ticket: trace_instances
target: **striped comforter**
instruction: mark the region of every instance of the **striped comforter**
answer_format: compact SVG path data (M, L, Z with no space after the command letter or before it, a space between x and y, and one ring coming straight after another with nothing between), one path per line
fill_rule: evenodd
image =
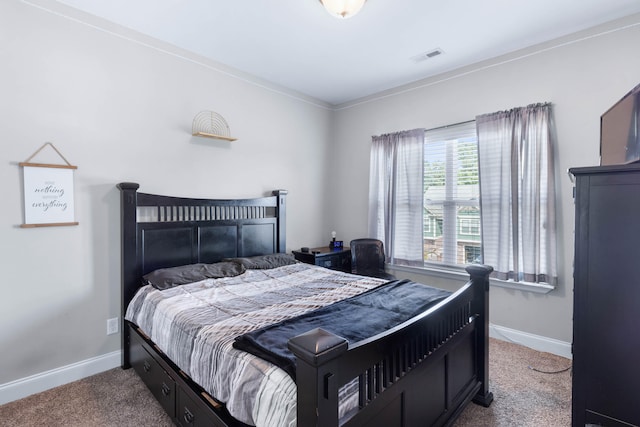
M383 284L387 280L353 275L300 263L266 270L248 270L239 276L219 279L210 279L161 291L149 286L142 287L127 308L126 319L136 324L187 374L218 400L224 403L232 416L245 423L257 426L295 426L296 408L296 385L288 374L270 363L232 347L235 337L267 325L296 316L356 295Z

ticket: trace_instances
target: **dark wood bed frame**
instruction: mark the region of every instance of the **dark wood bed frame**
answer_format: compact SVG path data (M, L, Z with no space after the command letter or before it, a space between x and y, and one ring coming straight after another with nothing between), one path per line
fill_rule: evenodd
M320 329L290 339L289 346L297 358L297 426L337 427L341 423L338 419L338 390L343 385L358 377L360 410L343 426L404 426L451 425L470 400L488 407L494 398L488 387L488 299L490 266L474 265L466 267L471 279L447 299L416 317L384 333L350 346L343 339ZM220 200L181 198L140 193L136 183L121 183L116 186L121 190L122 273L122 316L141 283L141 276L156 269L200 262L213 263L225 258L285 252L286 190L275 190L272 196L254 199ZM180 370L137 326L123 319L122 348L122 367L135 369L177 425L243 426L229 415L225 408Z

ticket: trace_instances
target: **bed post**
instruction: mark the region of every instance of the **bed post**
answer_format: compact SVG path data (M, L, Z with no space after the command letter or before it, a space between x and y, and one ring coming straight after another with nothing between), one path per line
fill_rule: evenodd
M478 379L481 383L481 387L473 399L474 402L488 408L493 400L493 395L489 390L489 368L488 364L489 348L489 276L494 269L490 266L474 264L465 267L474 285L474 296L471 309L473 313L477 313L476 340L476 366Z
M338 427L338 387L332 379L333 375L327 368L326 363L348 351L348 341L343 338L319 328L307 332L290 339L288 343L288 347L296 357L297 363L296 369L297 397L297 426L306 426Z
M277 248L277 252L282 253L286 253L286 197L289 191L280 189L272 191L272 195L277 196L277 207L276 205L277 213Z
M136 229L137 223L137 191L140 184L123 182L116 185L121 190L121 264L122 268L121 275L121 336L122 354L121 365L124 370L130 368L129 351L129 330L124 319L126 308L133 297L137 287L133 285L140 278L139 265L137 261L137 233Z

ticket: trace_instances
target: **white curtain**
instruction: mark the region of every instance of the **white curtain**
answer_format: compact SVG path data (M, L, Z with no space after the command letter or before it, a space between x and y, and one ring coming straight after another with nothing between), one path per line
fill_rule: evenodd
M553 141L551 104L530 104L530 106L478 116L476 120L478 138L483 254L483 262L494 267L494 277L504 280L557 284L556 247L555 187L553 157Z
M368 224L370 237L377 238L384 243L387 260L393 263L410 264L423 263L423 238L422 234L423 214L423 161L424 128L373 137L370 161L369 218Z

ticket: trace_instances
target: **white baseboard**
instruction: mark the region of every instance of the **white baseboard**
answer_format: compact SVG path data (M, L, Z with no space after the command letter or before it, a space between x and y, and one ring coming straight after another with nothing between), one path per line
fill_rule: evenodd
M535 350L550 353L570 359L572 359L571 347L571 343L566 342L542 336L532 334L504 327L492 324L489 325L489 333L490 337L511 342L531 348Z
M107 354L88 359L69 365L65 366L0 385L0 404L3 404L68 383L117 367L121 365L121 351L119 350Z
M120 366L121 362L121 350L89 359L41 373L0 385L0 404L6 403L74 381ZM493 338L526 346L539 351L547 352L571 359L571 344L569 343L508 328L491 324L489 334Z

